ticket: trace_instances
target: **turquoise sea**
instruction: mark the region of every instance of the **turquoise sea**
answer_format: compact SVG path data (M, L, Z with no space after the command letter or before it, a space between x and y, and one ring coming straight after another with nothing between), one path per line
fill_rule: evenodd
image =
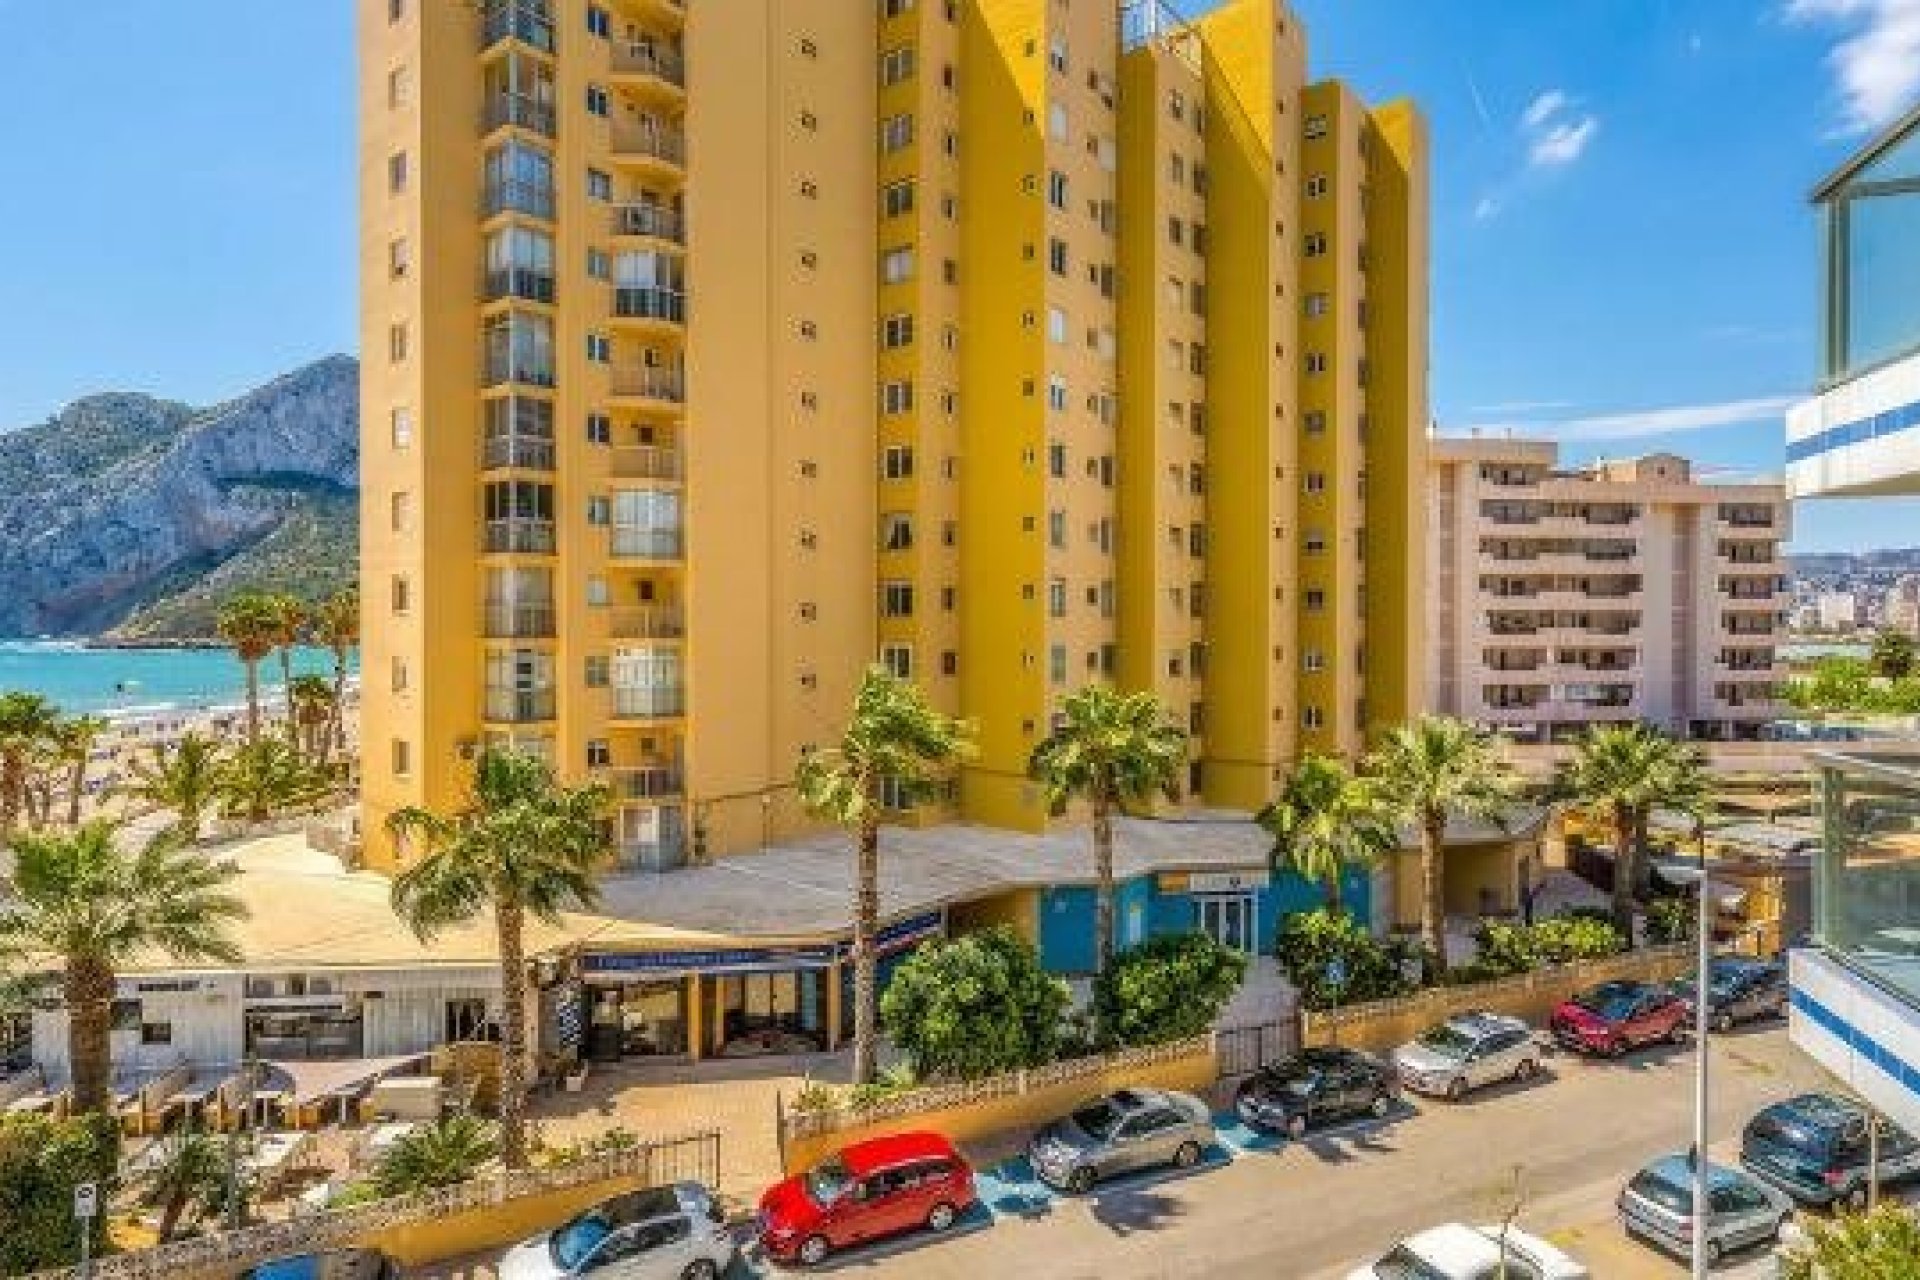
M244 700L245 678L243 665L227 650L135 649L89 649L77 643L54 641L0 641L0 691L19 690L41 693L66 711L135 716L234 704ZM295 673L332 674L332 655L322 648L295 651ZM262 691L278 688L280 667L275 657L261 664Z

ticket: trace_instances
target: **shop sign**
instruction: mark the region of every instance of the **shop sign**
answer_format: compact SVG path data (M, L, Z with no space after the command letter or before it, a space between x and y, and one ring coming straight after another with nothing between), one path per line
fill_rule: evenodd
M1187 891L1191 893L1245 893L1267 888L1270 883L1270 872L1265 868L1256 870L1213 872L1193 872L1188 876Z
M667 974L714 973L816 967L824 967L832 962L834 949L825 947L774 949L741 949L592 954L582 957L583 970L589 974Z

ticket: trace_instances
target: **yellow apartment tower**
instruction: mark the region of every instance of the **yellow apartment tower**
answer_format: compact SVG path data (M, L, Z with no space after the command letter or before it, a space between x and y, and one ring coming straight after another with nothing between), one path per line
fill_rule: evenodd
M374 866L404 863L382 828L396 806L459 804L465 759L493 740L545 753L564 778L611 784L622 867L647 870L766 845L805 826L790 781L801 747L835 739L863 667L878 661L979 725L981 750L948 797L907 818L1037 829L1047 821L1024 767L1063 694L1094 678L1152 690L1193 730L1192 801L1252 809L1301 750L1347 753L1420 708L1427 325L1426 148L1423 119L1409 103L1369 108L1339 82L1306 83L1305 33L1276 0L1228 0L1196 20L1109 0L362 0L364 827Z

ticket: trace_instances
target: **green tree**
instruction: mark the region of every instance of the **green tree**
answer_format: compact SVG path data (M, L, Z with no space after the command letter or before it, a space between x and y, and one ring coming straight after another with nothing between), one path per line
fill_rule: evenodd
M332 658L332 717L328 733L322 744L321 759L326 762L334 750L344 750L346 746L345 726L346 684L349 663L361 637L360 600L357 587L350 586L324 599L316 608L313 619L314 640L329 650Z
M260 735L259 663L275 651L284 627L284 614L275 596L251 590L236 594L220 606L216 619L217 632L233 649L245 668L247 703L246 739L250 746L258 743Z
M90 1182L110 1193L116 1181L121 1140L117 1118L91 1113L60 1120L42 1116L0 1114L0 1247L0 1275L21 1276L75 1264L81 1240L71 1213L75 1186ZM93 1253L97 1257L105 1250L106 1218L102 1215L93 1219Z
M808 812L850 830L856 842L852 954L854 969L854 1084L869 1084L874 1078L876 1042L876 939L878 924L878 865L883 783L911 800L927 796L941 775L971 752L972 728L933 709L916 686L877 667L869 668L857 692L851 718L836 746L803 751L796 770L796 789Z
M1450 717L1424 716L1414 723L1391 730L1362 766L1402 820L1411 822L1419 834L1422 860L1422 935L1433 962L1441 972L1447 968L1445 885L1445 834L1450 818L1503 822L1518 792L1518 781L1510 765L1502 759L1491 735L1464 721Z
M1061 815L1074 800L1085 801L1089 807L1096 888L1094 931L1096 971L1103 971L1113 962L1115 901L1113 819L1129 805L1144 802L1159 793L1174 799L1187 758L1187 738L1151 692L1124 693L1104 684L1093 684L1065 697L1054 731L1033 749L1028 774L1042 785L1051 812Z
M278 738L265 738L238 747L226 756L218 771L216 786L224 814L256 824L274 815L317 803L327 792L330 780L305 762L296 749Z
M296 728L295 741L297 749L306 760L318 767L324 759L335 716L334 691L329 680L319 675L303 674L293 677L287 687L288 705Z
M1046 973L1035 950L1010 928L1000 927L921 947L896 969L880 1005L882 1021L892 1039L906 1054L917 1078L976 1079L1045 1063L1053 1059L1070 996L1065 983Z
M1601 958L1620 952L1624 939L1618 930L1609 922L1582 915L1564 914L1529 925L1486 920L1476 930L1478 953L1476 966L1483 976L1492 977L1523 973L1548 965L1558 965Z
M206 815L221 794L221 777L226 763L218 742L197 732L188 731L172 744L155 744L149 758L133 757L127 765L127 781L120 785L121 794L136 801L174 811L176 819L171 829L184 844L196 844L202 837Z
M1810 675L1791 681L1788 691L1789 700L1798 708L1814 711L1843 712L1868 710L1873 700L1872 670L1864 659L1839 656L1830 656L1815 660Z
M109 723L104 718L90 715L59 718L53 729L52 738L55 751L66 770L66 824L71 828L79 825L87 778L93 752Z
M286 738L290 745L298 745L300 726L292 696L293 673L292 660L294 649L302 643L309 620L309 605L297 596L285 593L273 593L267 596L273 618L271 638L281 672L282 708Z
M382 1197L399 1197L452 1186L474 1179L489 1162L504 1152L503 1134L496 1134L495 1127L476 1115L458 1111L430 1125L415 1130L396 1141L379 1163L370 1181Z
M1789 1247L1780 1261L1780 1280L1920 1280L1920 1220L1911 1208L1887 1202L1863 1215L1844 1214L1830 1220L1799 1218L1809 1237L1805 1243Z
M180 962L205 961L237 963L241 957L229 927L245 915L244 905L227 891L239 871L233 864L186 853L173 841L157 840L136 851L121 845L117 824L96 818L72 832L23 834L15 838L10 911L0 915L0 966L31 964L52 956L61 964L74 1104L81 1111L105 1111L110 1102L111 1063L110 1024L119 967L138 955L157 952Z
M1891 681L1903 680L1915 674L1920 658L1920 648L1911 634L1890 628L1878 630L1873 638L1868 661L1875 675Z
M59 717L57 709L46 697L32 693L12 691L0 694L0 845L4 845L16 828L28 800L29 776L34 763L52 736Z
M1561 767L1554 785L1555 796L1607 825L1613 847L1614 863L1611 911L1615 927L1629 942L1634 936L1634 897L1643 886L1644 841L1649 819L1655 809L1666 808L1695 814L1704 811L1710 787L1704 758L1698 750L1643 724L1595 725L1585 734L1573 758Z
M1410 946L1381 942L1368 928L1344 912L1319 909L1287 915L1275 938L1275 956L1306 1008L1322 1010L1343 1004L1390 998L1407 993L1413 985L1405 975L1403 964L1412 954Z
M174 1240L187 1213L218 1202L226 1184L228 1171L224 1143L198 1129L185 1129L161 1139L160 1157L148 1172L144 1195L147 1203L160 1207L158 1231L162 1243Z
M604 820L609 798L605 786L564 787L557 782L550 767L538 757L512 748L486 747L476 759L468 807L447 816L412 806L391 814L387 826L397 841L417 844L417 856L392 884L393 909L425 941L447 928L491 913L495 924L501 979L500 1150L507 1168L519 1169L528 1162L525 1124L527 1031L524 933L527 916L552 924L566 911L596 902L595 868L611 853Z
M1109 967L1094 979L1093 1000L1096 1020L1104 1037L1126 1046L1166 1043L1197 1036L1207 1031L1241 985L1247 966L1246 956L1201 932L1157 935L1117 956Z
M1274 838L1273 862L1323 886L1328 910L1342 912L1341 879L1349 868L1371 868L1398 849L1399 834L1390 806L1382 799L1373 780L1353 775L1341 761L1309 752L1300 759L1282 785L1279 795L1256 815L1256 822Z

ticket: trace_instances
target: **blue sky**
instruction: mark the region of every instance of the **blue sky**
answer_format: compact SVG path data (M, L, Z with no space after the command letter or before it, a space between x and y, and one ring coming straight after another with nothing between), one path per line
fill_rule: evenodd
M1670 447L1734 472L1778 472L1781 406L1811 381L1814 237L1805 191L1876 125L1920 97L1920 0L1299 0L1316 74L1345 77L1370 99L1412 94L1428 111L1434 143L1434 408L1446 430L1507 429L1560 436L1573 459ZM345 0L187 0L76 5L0 0L13 48L12 111L0 114L0 141L14 160L2 221L16 249L0 314L0 425L37 421L76 395L105 388L143 389L200 403L220 399L310 358L356 346L352 6ZM1797 544L1810 549L1920 543L1920 504L1801 504Z

